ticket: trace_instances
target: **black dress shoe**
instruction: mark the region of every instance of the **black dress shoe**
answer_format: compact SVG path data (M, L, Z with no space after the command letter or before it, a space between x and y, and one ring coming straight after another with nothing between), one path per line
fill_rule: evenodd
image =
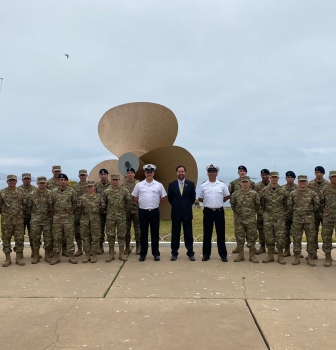
M228 262L227 258L226 257L222 257L221 260L223 262Z
M140 262L142 262L146 260L146 257L142 256L140 256L139 259Z
M154 259L154 261L160 261L160 256L155 256Z
M189 256L189 260L191 261L195 261L195 257L193 256Z
M170 260L172 261L176 261L177 260L177 256L173 255L172 255Z
M207 261L211 258L209 257L204 257L203 256L202 261Z

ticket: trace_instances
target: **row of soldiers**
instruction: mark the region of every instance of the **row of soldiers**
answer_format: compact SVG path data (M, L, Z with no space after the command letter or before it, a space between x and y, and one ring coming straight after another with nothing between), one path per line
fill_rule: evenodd
M140 254L140 230L137 203L133 202L130 195L137 182L134 169L130 168L125 181L121 185L119 174L112 174L110 182L108 178L108 172L105 168L99 171L100 181L96 183L92 181L87 181L88 174L85 169L79 170L79 182L72 187L68 185L68 176L62 173L61 166L55 165L52 168L53 177L48 180L43 176L37 177L37 187L31 184L31 174L27 173L22 174L22 185L17 187L17 175L7 175L7 181L8 187L0 191L0 206L3 249L6 259L2 266L7 268L11 263L11 240L14 236L16 257L16 264L23 266L24 233L26 229L30 240L32 264L38 263L42 257L40 253L41 240L43 235L45 255L45 261L53 265L59 263L61 254L69 257L69 262L75 264L79 262L75 258L85 254L83 261L95 263L98 255L103 254L104 250L105 232L109 245L109 255L105 261L109 262L115 259L114 245L117 235L119 247L119 259L123 261L127 260L126 255L131 252L131 225L133 221L136 244L136 254ZM75 254L74 240L76 241L78 249Z
M298 184L294 184L297 175L292 171L286 172L286 183L283 187L278 184L279 178L279 172L271 172L267 169L261 169L261 181L256 184L247 176L247 168L239 165L238 170L239 178L229 183L230 201L234 214L235 231L237 246L232 252L239 254L233 261L238 262L245 260L243 248L246 241L249 252L249 260L255 263L259 262L255 256L267 251L267 257L261 261L267 263L274 262L274 254L278 254L277 261L283 265L287 263L283 258L291 255L290 251L291 235L293 239L293 249L295 258L292 264L296 265L300 264L303 231L306 235L308 256L307 263L311 266L316 266L314 261L317 257L319 228L322 224L323 251L325 255L324 267L330 267L332 263L331 253L333 232L336 227L336 171L329 171L329 181L324 179L325 169L321 166L315 167L315 179L309 182L306 175L298 175ZM260 250L255 250L255 244L259 234ZM257 221L255 217L257 213Z

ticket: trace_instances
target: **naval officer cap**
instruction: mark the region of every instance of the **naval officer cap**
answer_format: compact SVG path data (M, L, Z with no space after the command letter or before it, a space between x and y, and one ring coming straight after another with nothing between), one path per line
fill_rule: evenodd
M156 166L152 164L147 164L143 166L143 170L147 172L152 172L156 170Z
M210 165L206 167L207 172L212 171L220 172L218 171L220 170L218 166L214 164L210 164Z

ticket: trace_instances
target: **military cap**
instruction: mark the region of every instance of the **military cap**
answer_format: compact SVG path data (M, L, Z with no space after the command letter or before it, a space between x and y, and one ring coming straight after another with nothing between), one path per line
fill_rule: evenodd
M87 187L90 186L94 186L95 185L95 181L87 181L86 187L87 185Z
M240 176L240 181L243 182L245 182L250 181L250 177L248 176L242 176L241 178Z
M324 174L325 174L325 170L324 167L320 166L316 166L315 168L315 172L320 172Z
M111 174L111 179L116 179L120 180L120 175L116 173L112 173L114 174Z
M262 169L261 171L261 175L262 174L270 175L270 171L267 169Z
M152 164L147 164L143 166L143 170L147 172L151 172L156 170L156 166Z
M279 177L279 173L275 171L274 171L270 173L270 176L273 177Z
M29 173L23 173L22 175L22 179L28 178L31 179L31 174Z
M99 174L109 174L109 172L105 169L103 168L99 170Z
M52 167L52 171L62 171L61 168L61 166L59 165L53 165Z
M131 172L135 173L135 172L134 168L127 168L127 172Z
M288 171L285 173L286 177L292 177L296 178L296 174L292 171Z
M329 172L329 176L332 177L336 176L336 170L333 170Z
M60 174L59 174L58 178L60 179L64 179L68 180L68 178L66 174L62 173Z
M207 172L212 171L220 172L218 171L220 170L218 166L214 164L210 164L210 165L206 167Z
M87 175L87 170L85 169L80 169L79 171L79 175Z
M7 175L7 180L17 180L17 176L12 174L11 175Z
M238 170L243 170L247 172L247 168L243 165L239 165L241 166L238 166Z
M309 178L305 175L299 175L298 177L298 181L307 181L308 179Z
M36 181L37 183L42 182L47 182L47 178L44 176L38 176Z

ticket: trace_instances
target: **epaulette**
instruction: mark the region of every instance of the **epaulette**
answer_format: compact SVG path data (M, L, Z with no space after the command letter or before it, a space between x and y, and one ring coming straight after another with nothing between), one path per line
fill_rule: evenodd
M221 182L225 184L225 182L221 180L218 180Z

